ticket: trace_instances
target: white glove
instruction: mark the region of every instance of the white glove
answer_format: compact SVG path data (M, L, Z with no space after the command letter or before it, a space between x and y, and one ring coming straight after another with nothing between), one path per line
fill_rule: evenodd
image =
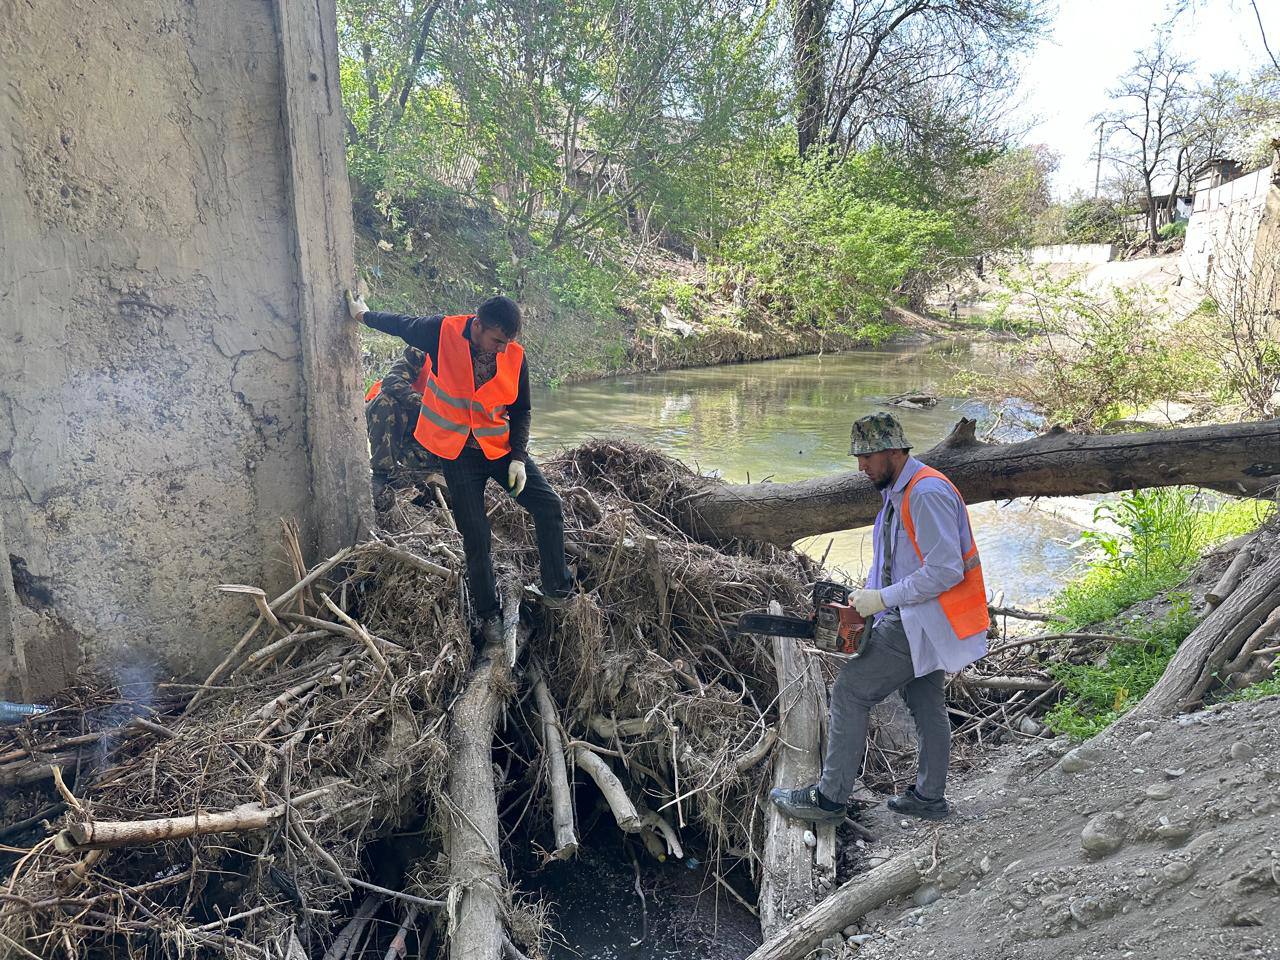
M525 487L527 478L526 466L524 462L514 458L509 465L508 476L508 487L512 497L518 497Z
M859 614L864 617L870 617L885 610L887 605L883 602L881 590L862 589L853 591L851 595L851 602Z
M351 318L357 322L361 322L363 318L363 314L368 311L368 307L363 297L348 289L345 293L346 304Z

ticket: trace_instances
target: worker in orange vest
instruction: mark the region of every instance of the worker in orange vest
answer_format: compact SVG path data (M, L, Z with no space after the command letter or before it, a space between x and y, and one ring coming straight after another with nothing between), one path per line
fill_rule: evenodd
M950 752L950 724L944 698L945 673L957 672L986 654L989 615L980 559L963 496L943 474L909 455L910 447L896 418L883 412L854 421L850 449L860 469L882 493L883 505L874 524L872 565L865 589L853 591L849 600L864 617L873 618L871 634L858 657L843 664L831 691L828 745L820 781L797 788L774 788L770 798L785 815L804 820L840 822L847 814L846 802L860 773L866 748L869 712L873 706L900 689L915 721L919 740L916 783L887 803L893 812L939 820L951 812L944 795Z
M535 525L543 595L554 604L568 596L573 582L565 560L562 502L527 452L531 415L528 371L522 347L515 342L521 328L520 308L506 296L490 297L472 314L420 317L370 311L362 298L347 291L348 310L354 320L402 339L426 356L420 408L413 436L425 449L441 459L452 511L463 540L472 601L487 641L499 638L501 631L500 603L491 560L491 532L484 504L484 489L490 478L502 485L531 515Z
M373 499L376 510L387 510L394 501L393 489L412 489L420 482L440 482L441 465L438 459L421 445L414 436L428 370L425 353L416 347L406 346L401 357L396 360L383 378L373 384L366 395L365 415L370 447Z

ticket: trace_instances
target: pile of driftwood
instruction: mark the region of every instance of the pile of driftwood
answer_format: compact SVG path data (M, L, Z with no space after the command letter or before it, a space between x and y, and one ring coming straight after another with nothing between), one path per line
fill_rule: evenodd
M0 743L0 785L13 788L0 822L7 874L0 885L0 944L20 957L147 957L187 955L300 958L542 956L555 905L536 902L513 889L504 852L515 837L535 844L547 861L577 856L584 803L603 802L617 827L657 858L684 856L685 843L696 843L710 883L755 911L778 956L798 956L820 901L835 889L836 832L787 823L762 801L770 786L810 783L820 767L828 681L838 662L822 660L794 641L734 634L739 614L774 604L802 613L818 566L803 556L764 543L698 543L672 520L704 485L685 467L642 448L593 442L546 465L564 500L568 548L584 590L563 608L550 609L523 586L536 581L537 553L527 515L495 488L488 502L505 602L503 639L477 651L469 623L460 542L438 489L396 503L373 538L306 570L294 532L285 530L296 584L275 598L247 585L221 588L242 596L253 623L203 684L114 684L67 692L51 712L6 730ZM1045 636L992 642L993 654L950 687L960 763L988 738L1038 736L1034 720L1058 695L1042 652L1109 637ZM885 724L872 742L865 780L886 790L910 781L911 746Z

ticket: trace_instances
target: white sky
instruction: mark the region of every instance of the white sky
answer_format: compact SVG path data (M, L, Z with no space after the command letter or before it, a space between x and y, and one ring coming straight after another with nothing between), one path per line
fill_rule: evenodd
M1134 51L1150 44L1157 30L1168 18L1172 0L1058 0L1058 12L1051 33L1025 62L1021 90L1024 101L1023 115L1038 121L1025 137L1025 143L1045 143L1062 158L1056 180L1056 193L1063 200L1077 189L1093 193L1097 130L1090 118L1108 106L1107 91L1132 64ZM1180 16L1174 35L1176 52L1196 62L1198 78L1220 71L1249 72L1266 61L1254 14L1247 0L1202 0L1196 11ZM1259 5L1272 49L1280 54L1280 0L1260 0Z

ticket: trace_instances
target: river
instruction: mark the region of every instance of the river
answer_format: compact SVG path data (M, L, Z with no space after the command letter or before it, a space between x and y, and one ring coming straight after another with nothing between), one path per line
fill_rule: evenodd
M924 451L943 438L961 415L989 422L994 412L988 404L942 393L957 367L985 370L1000 343L951 341L743 364L625 376L555 388L534 388L533 451L540 455L593 438L618 437L646 444L729 481L794 481L857 469L848 454L850 423L857 417L885 409L896 413L916 451ZM1011 504L978 504L970 508L988 586L1011 603L1031 603L1054 593L1076 560L1070 544L1078 539L1080 529L1017 500ZM853 577L862 577L871 555L869 527L803 540L797 546ZM936 408L918 410L884 406L884 399L911 390L929 390L940 397Z

